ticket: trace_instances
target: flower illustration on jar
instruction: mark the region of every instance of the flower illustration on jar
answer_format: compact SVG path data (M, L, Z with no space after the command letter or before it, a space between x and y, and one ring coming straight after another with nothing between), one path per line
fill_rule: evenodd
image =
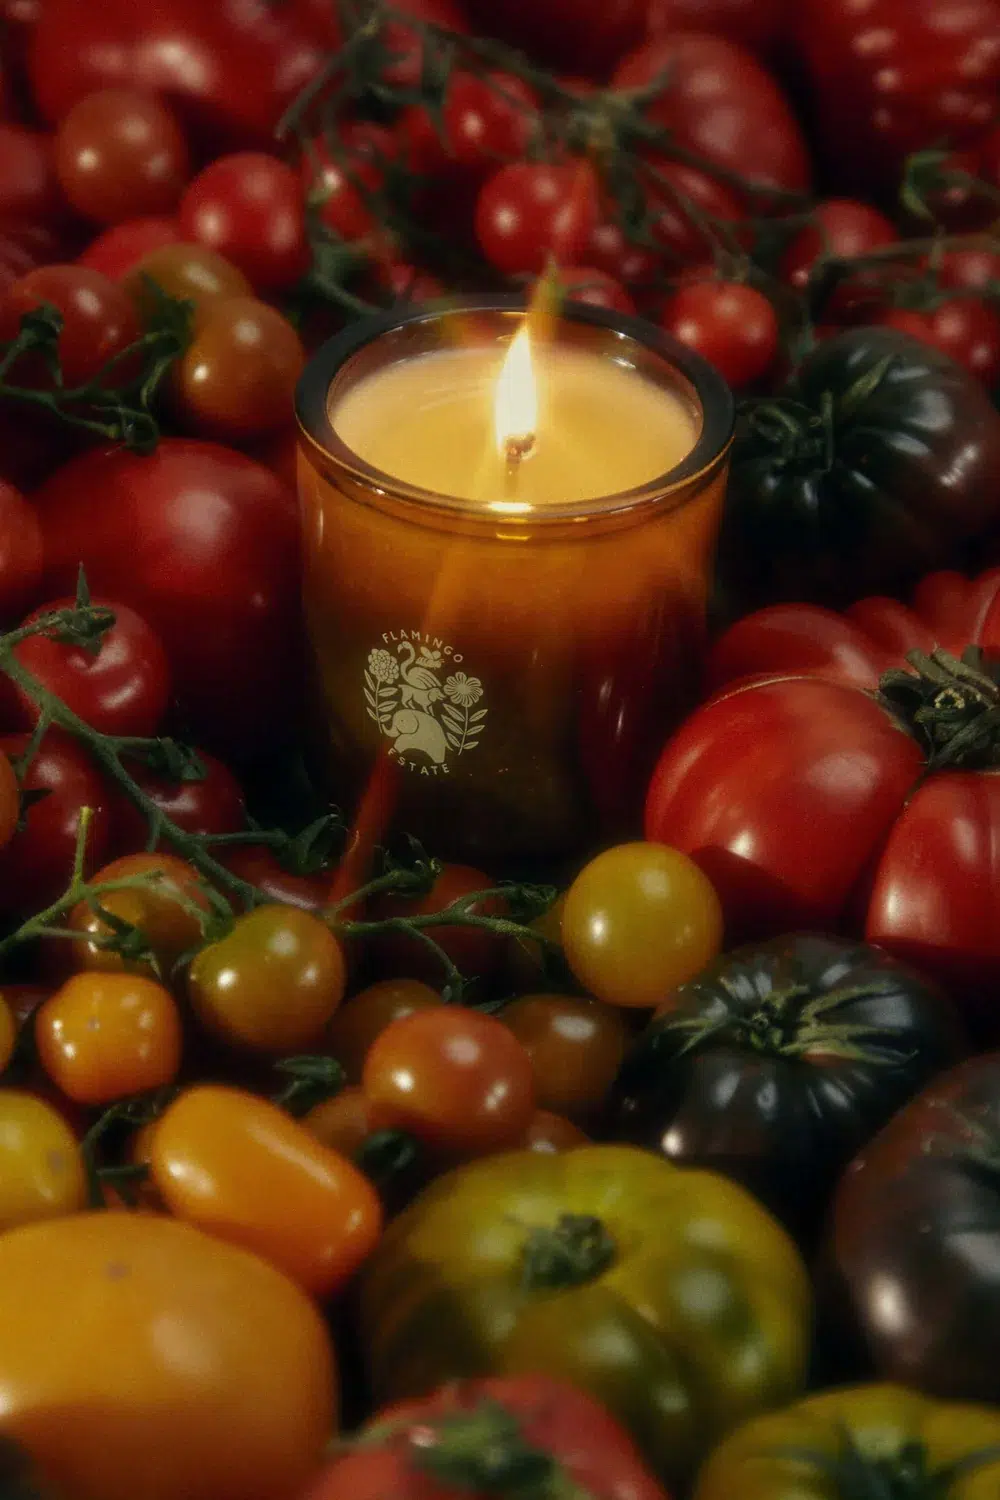
M482 680L463 671L453 671L442 681L445 659L453 663L457 654L436 637L431 645L424 633L401 631L384 635L385 646L370 650L364 676L365 711L392 745L389 753L402 765L423 774L449 774L449 756L458 757L478 747L489 710L474 708L485 697Z

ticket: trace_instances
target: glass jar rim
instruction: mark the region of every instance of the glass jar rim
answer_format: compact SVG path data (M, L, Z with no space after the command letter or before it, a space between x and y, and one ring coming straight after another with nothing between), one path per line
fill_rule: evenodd
M456 297L430 302L408 311L391 310L357 321L322 345L311 358L297 385L295 408L299 429L315 456L330 463L350 479L388 499L423 509L471 518L477 511L467 500L418 487L388 474L365 461L339 437L329 415L329 393L337 376L351 359L388 335L405 328L442 322L452 317L527 314L529 302L517 295ZM529 516L532 525L614 516L672 499L678 505L701 486L723 463L732 441L735 419L735 401L729 386L711 364L700 355L648 322L585 304L569 302L560 310L559 321L602 329L657 356L678 372L694 393L701 408L701 429L689 453L675 467L635 488L579 502L564 502L534 508ZM508 521L523 526L528 517L523 514L506 517L491 509L482 513L492 527Z

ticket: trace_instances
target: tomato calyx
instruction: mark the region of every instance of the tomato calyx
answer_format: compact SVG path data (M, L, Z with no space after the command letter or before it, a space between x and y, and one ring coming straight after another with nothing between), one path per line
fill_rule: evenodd
M582 1285L597 1278L613 1263L617 1255L617 1244L603 1222L597 1216L563 1213L553 1226L536 1226L529 1231L522 1252L521 1280L524 1287L530 1290L562 1290Z
M996 1462L1000 1455L1000 1446L994 1445L973 1452L937 1469L931 1468L925 1444L916 1440L904 1444L892 1455L868 1453L845 1429L840 1453L832 1456L798 1448L781 1450L781 1456L809 1463L831 1480L831 1489L844 1500L938 1500L952 1492L955 1486L985 1466Z
M978 646L969 646L959 659L939 647L929 654L918 651L910 652L906 659L911 670L895 669L882 676L877 693L880 700L920 743L925 751L927 773L951 769L984 770L1000 764L1000 662L991 661Z
M345 1070L336 1058L323 1055L303 1055L280 1059L275 1065L275 1070L287 1080L283 1088L272 1098L272 1102L297 1117L307 1114L316 1105L336 1096L346 1084Z

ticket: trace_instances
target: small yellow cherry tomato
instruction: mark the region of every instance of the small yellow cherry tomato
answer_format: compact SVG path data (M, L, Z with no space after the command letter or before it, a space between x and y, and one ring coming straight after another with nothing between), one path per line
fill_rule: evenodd
M87 1182L79 1146L67 1123L55 1109L31 1093L0 1089L0 1232L37 1220L59 1217L76 1212L86 1204Z

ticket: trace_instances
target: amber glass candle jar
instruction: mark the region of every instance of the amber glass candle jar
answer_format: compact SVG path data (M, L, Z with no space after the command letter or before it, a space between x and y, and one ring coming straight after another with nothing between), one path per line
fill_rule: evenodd
M431 400L425 425L415 411L426 370L446 382L450 366L426 360L432 353L475 350L498 363L525 321L523 303L456 302L358 323L320 349L303 376L298 395L300 492L304 519L304 603L316 674L322 764L333 798L363 816L369 838L402 829L421 837L434 853L485 863L571 856L637 829L648 772L664 736L690 705L702 663L708 590L733 424L732 394L710 366L648 325L572 304L551 330L554 378L573 385L564 406L583 422L578 439L562 431L569 491L520 501L518 485L450 495L397 476L408 458L394 456L392 474L349 445L337 423L357 397L375 402L372 443L398 450L401 424L409 421L420 443L420 476L455 468L455 451L471 442L468 421L457 422L450 443L446 417ZM681 412L691 434L677 463L630 488L579 497L571 489L636 469L636 452ZM641 382L641 404L613 406L618 380ZM559 404L539 414L540 477L547 422L560 423ZM588 393L600 422L582 419ZM453 395L467 406L479 397L464 388ZM591 464L579 450L596 443Z

